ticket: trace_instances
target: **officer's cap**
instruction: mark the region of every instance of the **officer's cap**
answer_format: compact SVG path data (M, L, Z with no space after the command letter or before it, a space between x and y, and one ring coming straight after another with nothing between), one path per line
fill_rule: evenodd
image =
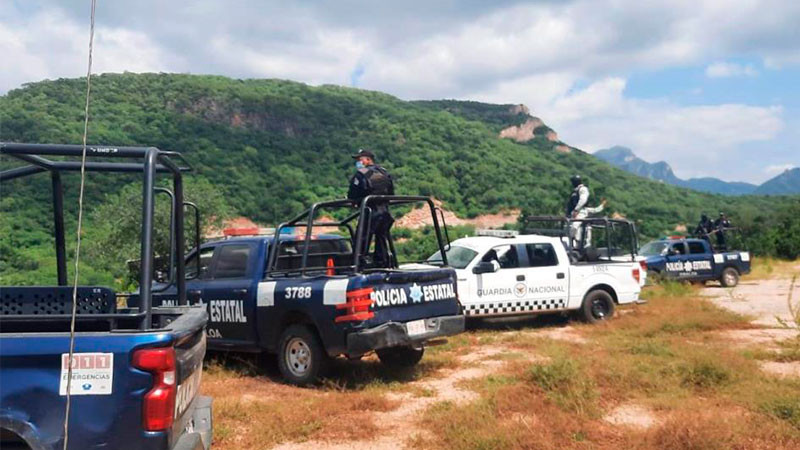
M374 153L369 150L365 149L359 149L357 153L352 155L353 160L354 159L358 159L362 157L368 157L374 159L375 159L375 157Z

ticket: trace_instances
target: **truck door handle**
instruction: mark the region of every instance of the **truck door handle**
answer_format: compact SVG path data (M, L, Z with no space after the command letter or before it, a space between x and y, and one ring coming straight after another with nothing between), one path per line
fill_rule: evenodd
M563 279L565 278L565 274L563 273L557 273L556 275L557 279Z
M516 278L517 281L523 281L525 280L525 276L523 275L517 275Z
M244 288L240 289L234 289L232 292L236 294L246 294L248 291L248 289Z
M200 290L188 290L187 293L189 295L197 296L201 295L202 291Z

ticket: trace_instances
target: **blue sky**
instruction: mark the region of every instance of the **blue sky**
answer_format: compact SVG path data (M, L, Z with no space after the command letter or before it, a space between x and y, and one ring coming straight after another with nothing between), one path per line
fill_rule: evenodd
M648 161L667 160L680 178L708 176L759 183L800 162L800 2L788 0L653 0L647 2L611 0L521 1L515 0L407 1L307 0L296 2L253 0L202 0L184 1L140 0L136 2L98 1L95 71L211 73L244 78L285 78L313 84L333 83L383 91L405 99L451 98L526 105L569 144L590 151L615 145L626 145ZM89 0L7 0L0 3L0 56L13 63L0 72L0 95L29 81L80 76L85 69Z

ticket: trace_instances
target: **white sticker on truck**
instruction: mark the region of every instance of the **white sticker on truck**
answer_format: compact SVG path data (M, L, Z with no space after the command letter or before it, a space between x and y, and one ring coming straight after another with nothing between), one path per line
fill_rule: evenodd
M69 353L62 354L59 394L64 397L67 393L68 376L70 364L72 367L70 389L71 395L110 395L113 391L113 353L74 353L70 363Z
M740 252L740 256L742 261L746 261L744 262L750 261L750 257L749 252Z
M276 282L259 282L257 290L257 306L261 307L274 306L274 294Z
M327 281L324 286L323 295L323 305L336 305L346 303L346 296L349 279L335 279Z
M724 255L722 254L714 254L713 257L714 257L714 261L716 264L720 264L724 262Z

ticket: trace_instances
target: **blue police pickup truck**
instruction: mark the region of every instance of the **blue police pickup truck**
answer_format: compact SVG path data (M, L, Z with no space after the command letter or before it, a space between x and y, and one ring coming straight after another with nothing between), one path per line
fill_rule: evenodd
M183 208L174 206L183 204L181 174L186 169L175 164L181 155L152 148L118 147L88 147L85 171L144 173L141 248L142 268L138 306L126 305L127 295L102 286L77 286L73 313L73 289L67 279L62 173L80 170L81 146L18 144L0 144L0 155L30 163L0 171L4 196L18 184L18 178L48 172L52 183L57 286L0 286L0 448L43 450L68 449L202 450L211 447L211 399L198 395L206 346L204 329L207 319L206 309L187 305L183 260L174 265L176 301L175 307L152 307L153 227L155 193L164 193L171 199L173 232L171 241L172 255L183 253ZM156 173L170 173L174 183L171 190L155 186ZM117 162L120 158L137 159L144 162Z
M711 280L718 280L725 287L732 287L737 285L741 275L749 273L751 266L749 252L745 251L715 252L708 242L703 239L679 238L671 238L649 242L640 249L639 254L644 257L648 272L669 279L675 279L693 282L703 282Z
M375 350L382 363L394 367L410 367L422 359L425 341L463 332L464 321L456 290L456 272L443 261L441 266L419 270L399 269L393 242L390 237L392 267L379 267L375 253L369 253L370 203L378 202L395 207L421 202L428 205L433 215L434 233L439 249L444 246L433 203L426 197L371 196L358 207L347 201L320 202L293 220L281 225L269 236L238 237L206 243L187 256L187 290L191 302L206 304L209 313L208 342L211 349L276 353L282 377L289 383L303 385L315 382L323 373L330 358L342 355L353 359ZM340 212L332 217L319 221L319 213L331 210ZM311 229L332 228L334 232L315 234ZM173 302L168 292L161 296L165 305ZM300 235L285 233L300 230Z

